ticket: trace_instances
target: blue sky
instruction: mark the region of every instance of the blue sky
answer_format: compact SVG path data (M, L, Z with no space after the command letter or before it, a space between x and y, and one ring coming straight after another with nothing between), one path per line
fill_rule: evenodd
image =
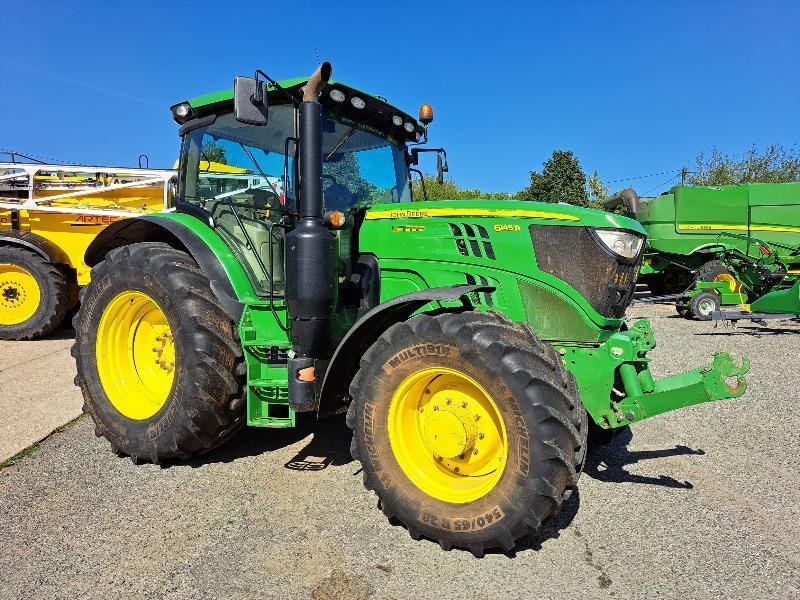
M424 2L233 2L222 4L167 2L0 2L5 21L17 24L3 29L0 147L63 161L135 166L139 153L149 154L151 166L171 166L178 151L177 129L167 108L176 101L231 86L233 77L261 68L275 78L303 75L317 67L317 56L332 61L336 78L384 97L415 115L421 102L430 102L436 111L430 141L447 147L451 173L461 185L492 191L515 191L527 184L530 169L539 169L554 149L573 149L587 174L597 169L613 190L633 183L640 193L661 191L680 166L714 147L731 154L774 143L795 145L800 131L800 13L799 1L605 2ZM629 181L616 180L664 172L670 173Z

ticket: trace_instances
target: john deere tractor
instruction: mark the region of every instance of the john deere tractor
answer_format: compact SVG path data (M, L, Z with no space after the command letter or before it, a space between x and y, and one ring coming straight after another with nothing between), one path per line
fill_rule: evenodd
M642 226L628 218L562 204L502 201L430 201L412 197L411 177L424 151L438 156L439 173L447 168L443 149L424 147L434 113L424 104L418 121L381 98L330 79L331 67L325 62L312 77L276 82L263 75L236 78L233 89L173 105L182 140L175 211L115 222L94 240L84 258L94 269L75 320L77 379L98 434L135 462L183 460L221 445L241 427L294 427L296 413L315 411L320 417L346 411L354 456L362 465L365 485L376 493L386 516L404 524L412 537L434 539L444 548L461 547L480 555L490 548L512 549L519 538L536 532L574 490L585 461L588 431L608 432L673 409L743 394L748 364L738 365L720 352L708 366L655 381L646 356L656 343L647 320L625 325L624 314L632 296L645 242Z

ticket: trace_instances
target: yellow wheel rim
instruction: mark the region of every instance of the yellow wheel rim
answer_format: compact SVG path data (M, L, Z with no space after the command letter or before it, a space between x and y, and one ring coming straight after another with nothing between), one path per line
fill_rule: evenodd
M21 324L33 317L39 307L41 299L41 290L34 276L27 270L14 264L6 263L0 263L0 325L12 326Z
M722 273L717 275L714 279L714 281L727 283L731 293L736 292L739 284L734 276L728 273Z
M498 407L483 387L470 377L456 370L436 367L421 370L405 378L392 397L388 418L388 434L393 454L404 473L424 493L439 500L457 504L472 502L486 495L496 486L502 475L508 458L508 445L505 425Z
M150 418L163 407L172 389L176 362L176 353L171 329L164 313L157 303L147 294L137 291L126 291L115 296L105 308L98 327L96 341L96 354L99 378L102 386L111 403L121 414L130 419L139 420Z

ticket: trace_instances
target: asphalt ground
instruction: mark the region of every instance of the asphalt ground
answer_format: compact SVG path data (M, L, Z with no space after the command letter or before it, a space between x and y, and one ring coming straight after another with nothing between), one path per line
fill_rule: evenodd
M412 540L402 527L390 525L376 506L376 497L362 487L358 463L349 459L349 432L341 419L303 423L294 430L247 430L224 447L193 462L165 467L138 465L114 455L86 416L47 438L31 454L0 470L0 598L297 598L328 599L527 598L797 598L800 594L800 477L798 472L800 328L797 324L742 325L735 330L674 318L670 307L635 306L630 315L650 314L659 345L651 354L655 375L666 376L710 361L715 350L723 349L753 358L748 393L739 399L697 406L636 424L630 433L590 453L578 491L537 539L524 540L513 554L490 554L480 560L463 551L444 552L434 542ZM39 379L72 380L58 351L36 358ZM13 363L17 354L3 350L0 372L7 383L25 377L27 363ZM36 382L38 393L73 393L50 391Z
M32 445L81 414L82 398L80 391L73 384L75 372L74 361L70 355L74 332L71 328L67 327L56 331L46 339L22 342L0 341L0 463Z

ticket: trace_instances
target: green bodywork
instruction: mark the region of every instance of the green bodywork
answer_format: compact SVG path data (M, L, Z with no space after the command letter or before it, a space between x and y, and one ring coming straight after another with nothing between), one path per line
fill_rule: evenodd
M562 279L540 268L532 241L532 228L559 227L625 230L643 235L644 229L637 221L617 215L563 204L472 200L378 204L368 208L359 227L350 226L335 232L337 257L344 265L356 260L350 249L357 246L359 255L374 255L380 267L380 303L419 290L469 284L491 286L493 291L472 292L465 300L477 311L498 311L513 321L527 323L540 338L552 344L562 357L565 365L576 377L582 401L595 423L604 428L613 428L685 406L742 395L746 387L743 376L749 366L735 367L728 355L718 354L710 365L656 382L650 372L647 354L656 344L651 328L644 319L626 329L624 319L604 317L579 291ZM241 255L228 238L195 216L179 213L164 213L156 217L181 223L203 240L222 265L244 310L238 329L247 365L247 421L250 426L287 427L294 425L295 416L288 402L288 372L273 359L276 352L290 352L286 303L278 292L271 298L259 294L251 276L242 265ZM329 330L331 355L346 333L358 322L360 311L337 301ZM232 111L232 91L223 91L189 101L198 114ZM570 247L559 248L557 258L569 266L575 261ZM462 303L434 303L422 307L418 311L464 307ZM608 274L586 270L585 278L607 280ZM284 87L298 87L305 80L287 80ZM735 378L735 385L727 386L724 378ZM270 102L280 101L273 89Z
M773 184L750 184L710 187L702 186L675 186L670 192L654 198L641 198L639 207L632 216L642 224L648 234L648 251L642 269L642 275L659 274L673 264L693 270L712 258L724 246L746 252L748 247L747 236L754 236L767 242L791 248L800 246L800 182ZM727 233L743 235L741 239L726 238L722 244L719 235ZM800 269L800 262L789 264L792 270Z

